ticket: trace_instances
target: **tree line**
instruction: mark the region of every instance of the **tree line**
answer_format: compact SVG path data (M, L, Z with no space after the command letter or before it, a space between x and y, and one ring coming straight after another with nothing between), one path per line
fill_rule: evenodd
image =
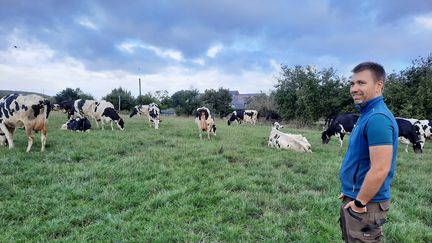
M311 65L290 67L282 64L280 74L273 89L266 93L262 92L248 99L246 105L247 109L255 109L265 118L280 119L287 121L295 121L302 125L310 125L321 119L328 121L338 113L347 112L357 112L354 107L352 99L349 93L350 86L349 77L340 76L334 68L324 68L319 70ZM423 119L432 119L432 103L430 99L432 92L432 55L413 60L410 66L401 71L388 73L384 89L384 97L387 104L396 116ZM217 90L208 89L201 93L196 89L180 90L170 96L166 90L147 93L134 98L129 91L120 87L113 90L102 98L114 104L118 104L119 96L122 110L131 110L134 105L156 103L163 109L174 108L177 115L193 115L197 107L206 106L217 116L222 117L227 116L232 110L231 104L232 98L228 90L222 87ZM83 99L94 99L91 95L83 92L78 88L68 88L55 95L55 102L59 103L66 100Z
M131 110L136 105L155 103L162 109L174 108L177 115L185 115L183 116L193 115L195 111L198 107L205 106L209 108L214 114L220 117L225 116L232 111L230 104L232 100L229 90L222 87L217 90L212 89L208 89L201 93L196 89L188 90L182 90L175 92L171 97L166 90L157 91L153 92L149 92L136 98L132 96L130 91L129 91L120 87L114 89L108 94L101 98L114 104L117 109L124 110ZM94 100L94 98L91 94L85 93L79 88L74 89L70 88L66 88L55 95L53 99L54 103L60 103L64 101L68 101L80 99Z
M337 114L345 112L358 112L354 107L352 98L349 93L350 87L350 79L342 76L337 75L336 70L332 68L326 68L319 70L311 66L299 66L289 67L285 65L281 65L281 72L274 90L268 95L263 93L250 99L249 104L249 108L256 108L261 114L276 113L284 120L288 120L295 121L303 125L310 125L322 118L327 122ZM420 57L414 60L410 66L398 72L392 72L388 73L383 92L385 101L390 109L396 116L409 118L426 119L432 119L432 104L431 100L432 90L432 54L426 57Z

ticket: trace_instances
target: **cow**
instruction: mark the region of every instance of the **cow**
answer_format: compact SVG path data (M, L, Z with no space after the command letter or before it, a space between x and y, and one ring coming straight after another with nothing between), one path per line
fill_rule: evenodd
M257 120L258 115L258 111L254 110L246 110L240 109L242 110L236 110L231 113L227 123L228 123L228 127L232 122L237 121L238 124L240 124L244 121L250 123L251 125L255 125Z
M424 131L424 135L426 139L432 139L432 120L419 120L419 122Z
M134 107L129 116L130 117L132 117L136 115L140 116L143 115L147 115L148 117L149 111L150 106L148 105L138 105Z
M211 115L209 109L205 107L199 107L201 108L197 108L196 113L195 122L198 126L199 134L200 139L202 139L202 132L207 132L208 139L210 140L210 134L212 134L216 137L216 126L214 120Z
M85 117L83 118L77 118L68 120L65 124L62 125L61 129L64 130L68 130L80 132L89 132L91 127L91 124L89 120Z
M150 106L148 113L150 124L151 125L153 124L155 128L155 129L159 129L158 128L160 121L160 109L156 106Z
M26 95L18 94L10 94L0 99L0 133L5 135L0 135L0 140L3 145L7 142L9 149L14 148L13 135L16 128L24 128L28 139L28 144L26 152L30 151L34 141L34 131L41 131L41 152L44 152L47 138L48 127L47 126L50 109L50 102L39 95L31 94Z
M412 144L414 152L417 153L421 153L423 152L424 140L423 141L421 137L419 137L417 130L416 132L416 127L410 120L410 119L401 118L397 117L396 120L399 130L399 142L406 145L405 150L407 152L408 152L407 148L409 144Z
M120 130L124 130L124 120L120 117L115 109L113 104L107 101L103 100L100 100L102 101L96 103L94 110L94 114L93 114L95 118L97 126L99 126L98 123L100 120L102 130L104 130L104 121L110 122L111 128L113 130L114 130L113 126L113 122L115 122L117 126Z
M280 129L284 127L277 122L273 122L272 128L268 141L268 146L280 149L284 149L293 150L299 152L312 152L310 143L307 140L304 136L297 134L289 134L281 132Z
M59 104L59 107L62 112L67 114L67 118L70 119L74 114L74 101L64 101Z
M53 104L52 107L52 109L50 110L54 111L58 111L62 108L60 108L60 104Z
M329 126L326 130L322 132L322 143L324 144L328 144L332 135L336 136L335 137L339 138L340 144L339 151L338 149L338 154L340 154L340 152L343 146L343 140L345 135L351 133L359 117L359 115L352 113L341 113L343 114L338 114L331 122Z

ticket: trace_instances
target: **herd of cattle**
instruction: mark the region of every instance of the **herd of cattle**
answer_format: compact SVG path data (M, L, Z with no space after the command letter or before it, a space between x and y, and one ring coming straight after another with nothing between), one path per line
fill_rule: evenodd
M425 143L426 139L432 139L432 120L424 120L412 119L396 117L396 121L398 126L399 132L399 142L405 145L405 151L408 152L408 145L412 145L415 153L422 153ZM345 135L351 133L359 117L358 115L351 113L346 113L344 114L340 114L333 119L328 128L322 134L322 139L323 143L327 144L332 136L339 138L340 144L339 153L343 145L343 139Z
M16 128L24 128L28 140L27 153L31 149L34 139L34 132L41 132L41 151L45 150L48 117L51 110L60 110L67 114L68 119L61 129L76 131L89 131L91 127L90 119L94 120L99 129L99 123L104 130L104 123L109 122L113 131L113 122L120 130L124 130L124 121L115 109L113 104L103 100L99 101L78 99L73 101L67 101L60 104L51 105L49 101L40 96L32 94L27 95L17 94L10 94L0 99L0 145L8 144L10 148L14 148L13 135ZM432 138L432 120L423 120L400 118L396 118L399 129L399 141L406 145L405 151L411 143L416 153L422 153L426 138ZM310 144L304 135L284 133L280 130L283 126L274 121L268 140L268 146L280 149L287 149L299 152L312 152ZM337 115L332 121L327 129L322 134L322 143L327 144L332 136L339 138L340 144L339 153L343 145L343 137L352 131L359 117L358 115L351 113ZM216 124L208 108L202 107L196 109L195 123L198 127L200 140L203 132L207 133L208 140L212 134L216 137ZM160 121L160 108L154 103L135 106L128 117L144 115L148 117L150 126L158 130ZM234 122L238 124L247 123L255 126L259 113L255 110L235 110L227 118L228 125Z

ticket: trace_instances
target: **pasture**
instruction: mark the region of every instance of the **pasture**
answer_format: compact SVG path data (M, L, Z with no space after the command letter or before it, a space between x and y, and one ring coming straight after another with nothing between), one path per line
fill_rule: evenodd
M125 114L125 131L98 130L94 127L90 133L77 133L58 129L66 119L64 114L53 112L50 117L46 153L40 153L40 138L38 133L31 152L25 153L27 140L22 129L15 133L15 150L0 147L0 241L136 241L231 241L341 242L338 217L340 185L338 174L343 155L336 154L340 143L333 137L328 145L321 144L321 131L284 128L283 131L301 134L307 137L312 146L313 153L298 153L267 148L267 141L271 128L269 124L260 124L255 127L245 126L227 126L226 121L216 119L217 137L212 137L212 141L199 140L196 125L192 118L164 117L159 130L151 129L146 118L130 118ZM396 174L392 186L392 205L384 228L385 242L432 242L432 143L427 142L424 154L405 153L399 146Z

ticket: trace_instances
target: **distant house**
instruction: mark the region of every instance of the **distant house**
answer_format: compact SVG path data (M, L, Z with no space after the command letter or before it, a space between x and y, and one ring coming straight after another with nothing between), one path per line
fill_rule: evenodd
M255 96L260 94L258 93L240 94L239 91L235 90L236 91L229 91L230 95L231 93L232 100L231 104L231 108L236 109L245 109L248 98L254 97Z
M175 110L174 108L170 108L162 110L161 111L161 115L170 116L174 116L176 115Z

